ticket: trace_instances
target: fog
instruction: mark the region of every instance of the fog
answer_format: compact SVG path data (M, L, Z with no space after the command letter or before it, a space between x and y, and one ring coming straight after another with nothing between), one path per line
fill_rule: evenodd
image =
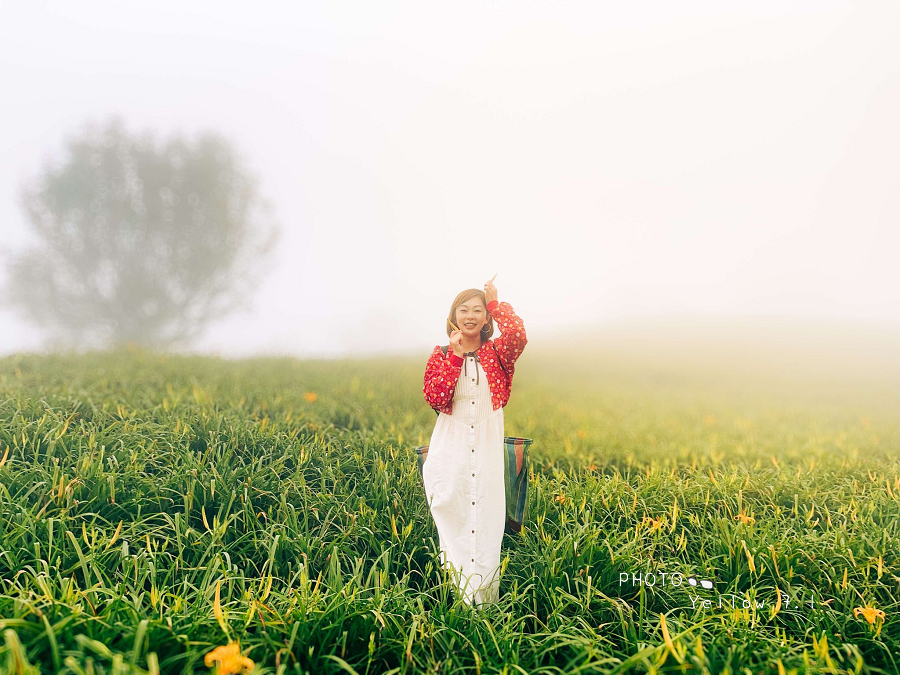
M0 247L18 251L31 240L17 193L84 123L121 115L130 130L194 134L210 128L232 139L256 175L283 231L277 254L251 307L212 324L194 351L221 355L284 354L312 357L428 352L446 339L444 319L455 294L491 279L525 321L531 344L549 344L559 335L654 325L766 327L788 334L795 323L877 335L879 346L900 327L896 254L900 247L900 4L816 2L702 3L455 2L451 3L283 3L280 7L231 2L81 3L7 3L0 7L0 64L5 132L0 139ZM0 354L41 349L43 335L8 310L0 313Z

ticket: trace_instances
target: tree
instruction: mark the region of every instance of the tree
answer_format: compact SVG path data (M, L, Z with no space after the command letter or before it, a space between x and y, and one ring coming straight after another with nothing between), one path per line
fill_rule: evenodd
M55 344L109 346L131 343L151 347L184 345L197 336L210 321L224 316L245 303L262 276L258 272L273 249L279 230L269 215L271 207L257 192L257 180L242 166L229 142L216 133L204 133L192 144L178 135L158 146L149 132L131 137L116 117L99 130L89 124L81 136L66 141L67 154L60 166L47 165L41 177L21 189L21 201L38 244L10 258L7 296L9 304L52 334Z

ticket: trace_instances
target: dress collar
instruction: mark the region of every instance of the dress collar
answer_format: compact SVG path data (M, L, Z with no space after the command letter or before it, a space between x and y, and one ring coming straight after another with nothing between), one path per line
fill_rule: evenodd
M465 357L473 356L476 361L476 386L479 382L480 378L480 373L477 365L480 361L479 353L487 344L487 340L485 340L478 349L470 352L465 352L463 357L464 359L464 369L467 376L467 367L468 359Z

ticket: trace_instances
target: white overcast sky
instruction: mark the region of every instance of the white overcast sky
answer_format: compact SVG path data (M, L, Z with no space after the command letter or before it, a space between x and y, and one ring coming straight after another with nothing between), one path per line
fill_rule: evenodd
M280 248L250 312L232 316L212 327L196 348L221 354L284 353L315 356L425 350L446 342L443 320L456 293L496 276L500 299L510 301L530 330L530 339L587 324L660 316L811 319L897 326L900 322L898 257L900 232L900 2L797 2L389 2L31 2L0 2L0 73L3 131L0 141L0 245L16 251L29 242L28 226L17 201L18 189L84 125L120 114L131 131L153 129L160 140L177 130L192 135L209 128L230 137L257 176L283 230ZM41 335L9 313L0 313L0 354L39 348Z

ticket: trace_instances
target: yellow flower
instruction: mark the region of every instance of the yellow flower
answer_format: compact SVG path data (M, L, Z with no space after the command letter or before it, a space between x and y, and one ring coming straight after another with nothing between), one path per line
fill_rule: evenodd
M235 675L242 672L246 668L251 670L254 666L254 662L247 657L241 655L238 642L231 642L227 645L217 647L205 655L204 662L207 667L212 667L213 663L217 663L217 675Z
M884 611L871 607L856 607L854 610L854 615L857 619L861 614L871 626L877 622L882 623L885 619L885 615Z
M560 502L564 502L567 500L566 499L565 495L560 494L555 497L555 501Z
M311 403L316 401L318 397L316 393L314 392L307 392L303 395L306 401Z
M652 531L656 531L662 527L663 523L662 517L657 518L653 518L645 515L642 519L642 524L649 525Z
M590 471L594 471L597 469L597 465L592 463L588 466L588 470Z
M733 519L740 520L743 524L747 524L755 522L755 519L751 516L746 515L742 509L741 513L737 514Z

